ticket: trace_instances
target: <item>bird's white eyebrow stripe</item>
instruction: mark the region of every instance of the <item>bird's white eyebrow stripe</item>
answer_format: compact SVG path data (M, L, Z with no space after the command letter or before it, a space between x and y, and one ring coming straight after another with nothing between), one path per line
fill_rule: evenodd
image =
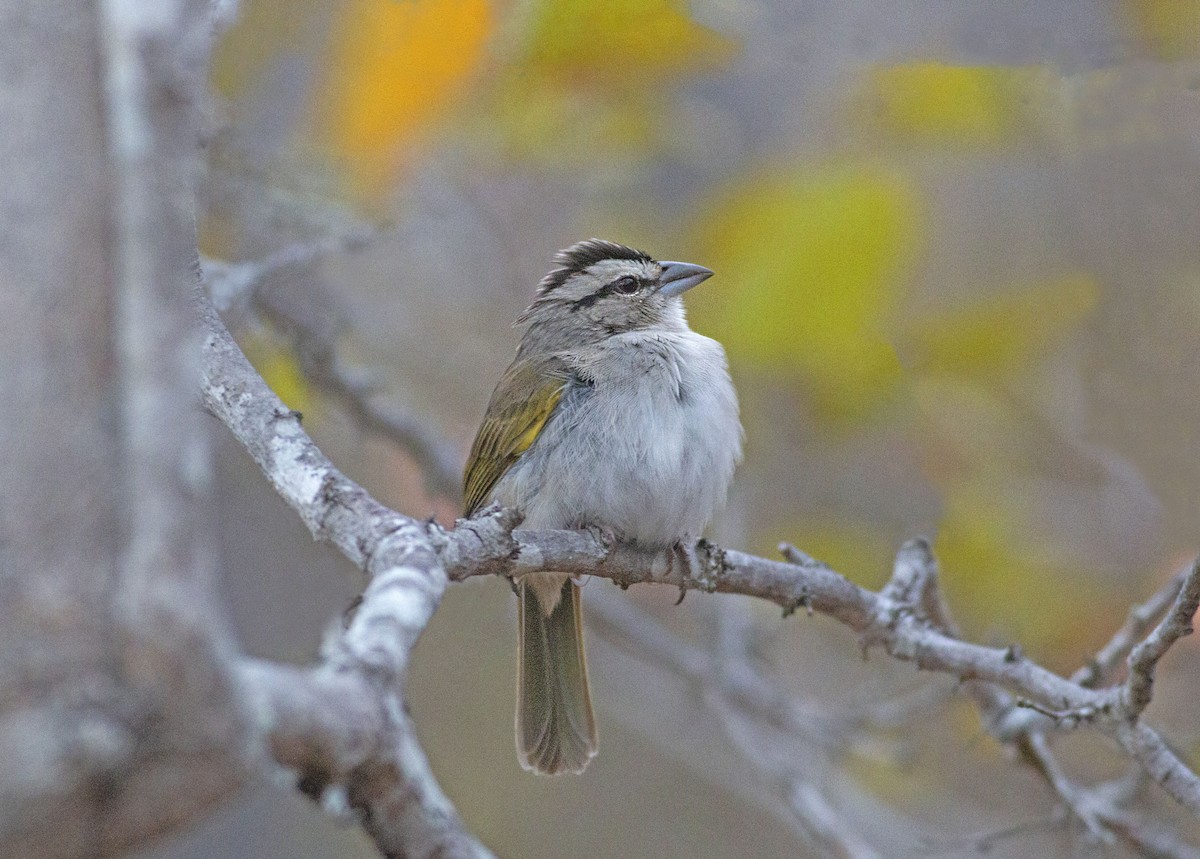
M653 278L628 273L621 275L606 283L599 289L594 292L569 302L569 309L574 312L585 307L589 307L601 298L611 294L614 290L617 283L627 277L632 277L638 281L639 285L644 287L654 283Z

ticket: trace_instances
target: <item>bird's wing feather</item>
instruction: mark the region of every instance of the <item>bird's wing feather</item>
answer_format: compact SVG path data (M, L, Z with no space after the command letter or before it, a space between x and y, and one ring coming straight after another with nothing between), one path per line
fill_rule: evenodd
M471 516L487 501L491 491L504 474L534 442L556 409L562 397L569 375L560 361L534 363L518 359L505 373L494 392L470 453L464 476L465 515Z

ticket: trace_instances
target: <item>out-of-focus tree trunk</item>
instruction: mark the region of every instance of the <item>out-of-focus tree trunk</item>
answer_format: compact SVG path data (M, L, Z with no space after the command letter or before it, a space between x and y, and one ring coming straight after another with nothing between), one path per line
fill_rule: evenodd
M208 598L207 449L194 390L198 346L190 310L190 218L186 204L186 157L194 142L186 94L173 93L145 69L170 58L161 48L186 11L177 3L138 3L161 28L154 34L122 21L121 3L5 2L0 10L0 288L0 402L7 413L0 426L4 463L0 523L0 856L100 856L135 845L191 817L237 783L235 748L240 731L228 659Z
M112 595L122 544L119 389L114 338L114 261L111 249L101 81L103 73L93 7L70 0L50 0L41 4L0 3L0 158L6 170L0 189L0 366L0 400L9 416L0 424L5 465L0 505L0 751L0 843L13 855L33 855L36 846L56 841L65 855L94 843L99 820L72 812L98 791L80 757L121 756L128 739L123 728L104 714L104 701L113 697L117 654L112 627ZM89 732L80 732L75 723L79 708L95 709Z

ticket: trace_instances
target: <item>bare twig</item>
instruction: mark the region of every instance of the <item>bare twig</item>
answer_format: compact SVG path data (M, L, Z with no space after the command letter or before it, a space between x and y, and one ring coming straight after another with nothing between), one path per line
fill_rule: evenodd
M742 757L774 788L782 803L793 817L806 841L823 855L837 859L878 859L879 853L855 832L823 794L788 758L765 753L737 727L737 721L725 702L710 700L709 705L729 742L740 752Z
M588 622L615 644L666 669L701 688L710 696L717 696L746 716L830 751L840 751L844 746L847 732L837 723L805 707L790 696L785 695L744 661L721 664L711 654L673 634L647 613L628 600L611 599L604 595L594 595L588 602Z
M1113 837L1099 820L1095 797L1074 783L1066 774L1051 751L1044 734L1035 733L1030 735L1024 749L1035 761L1048 782L1076 819L1082 823L1092 838L1103 843L1112 843Z
M1180 571L1148 600L1131 608L1123 625L1089 662L1073 674L1071 679L1088 688L1097 688L1109 682L1126 657L1151 627L1172 605L1192 567L1190 565Z
M230 263L206 257L201 259L201 267L210 298L219 312L224 313L239 305L249 302L258 288L271 276L290 269L299 270L310 266L327 256L357 249L366 245L375 236L373 231L364 229L345 235L338 235L307 243L301 242L289 244L257 260Z
M1142 771L1134 770L1129 777L1087 788L1074 783L1063 771L1050 749L1044 735L1032 733L1023 747L1024 752L1030 756L1074 818L1084 823L1092 837L1110 843L1119 839L1142 855L1164 859L1200 859L1200 850L1184 842L1169 828L1140 820L1124 807L1137 791L1142 780Z
M1124 687L1125 716L1132 721L1138 718L1151 701L1155 672L1159 661L1179 638L1193 634L1192 622L1200 602L1200 558L1187 574L1167 614L1146 639L1134 647L1129 657L1129 676Z
M1008 650L961 642L932 629L907 607L851 583L847 578L822 566L804 567L762 558L700 542L695 549L705 569L698 577L669 563L669 552L646 554L622 545L608 546L589 532L507 530L504 515L494 508L484 516L459 523L458 530L446 533L442 555L452 580L478 575L516 575L547 570L606 577L624 586L652 582L683 589L757 596L786 608L808 599L815 611L833 617L898 658L916 663L922 669L941 671L963 679L978 679L999 683L1049 707L1084 706L1098 702L1100 696L1024 659L1013 660Z

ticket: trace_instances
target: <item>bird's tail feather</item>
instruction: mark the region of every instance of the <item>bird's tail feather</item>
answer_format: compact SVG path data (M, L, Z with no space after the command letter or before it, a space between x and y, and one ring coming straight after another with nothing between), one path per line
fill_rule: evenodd
M532 583L520 582L519 612L518 683L516 719L516 739L519 759L524 768L543 774L581 773L597 751L597 732L590 696L582 635L579 587L568 578L562 582L559 598L547 615Z

